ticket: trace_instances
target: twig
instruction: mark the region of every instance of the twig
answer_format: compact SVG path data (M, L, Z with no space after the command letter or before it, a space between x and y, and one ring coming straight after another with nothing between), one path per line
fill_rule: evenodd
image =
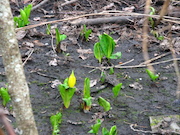
M30 53L23 63L23 67L25 65L27 61L30 57L34 51L34 49L32 49Z
M146 61L147 65L147 68L154 73L154 69L152 65L148 65L149 64L149 60L148 47L148 33L147 35L148 31L148 27L149 17L145 17L145 20L143 24L143 40L142 45L143 43L142 47L144 60ZM150 6L151 0L146 0L145 13L146 14L148 14L150 10Z
M50 0L44 0L32 8L32 11L38 8Z
M180 74L177 61L176 59L175 61L176 57L175 51L172 44L172 40L171 27L170 29L170 33L169 34L170 38L169 39L170 43L170 47L169 48L172 54L173 60L174 58L173 62L175 71L177 78L177 88L176 92L177 100L180 100Z
M5 126L6 130L7 131L9 135L15 135L15 133L10 123L7 121L4 110L2 109L0 109L0 117L2 121Z
M83 67L92 68L101 70L104 69L116 68L120 68L124 69L129 68L141 68L145 67L149 65L156 65L169 62L175 60L180 60L180 58L175 58L177 59L172 59L164 61L153 63L144 65L140 65L128 66L123 66L119 65L104 67L98 67L86 65L83 65Z
M171 53L169 52L167 52L167 53L160 55L149 60L139 64L140 65L142 65L150 63L153 61L168 55Z
M71 4L78 1L79 0L73 0L69 1L65 1L67 2L61 4L61 6L65 6L66 5Z
M157 132L149 131L139 130L134 128L134 126L137 126L137 124L130 124L130 127L133 131L145 133L151 133L152 134Z
M162 8L160 12L160 16L158 20L156 21L155 26L157 26L160 22L162 20L163 16L167 14L168 10L168 5L169 7L170 0L166 0L164 3Z
M89 25L93 25L105 23L124 23L129 22L129 20L133 19L133 17L127 16L112 16L114 17L99 18L89 19L85 19L81 20L83 19L72 21L73 22L69 22L74 25L80 25L84 24Z

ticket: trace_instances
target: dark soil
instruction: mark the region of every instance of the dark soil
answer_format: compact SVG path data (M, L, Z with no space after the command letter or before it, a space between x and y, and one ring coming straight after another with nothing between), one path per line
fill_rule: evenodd
M95 98L92 104L97 104L97 98L100 96L104 98L110 102L112 109L105 114L102 107L97 106L93 106L89 113L84 113L80 107L82 96L82 92L85 78L87 77L93 80L99 80L101 72L101 70L87 67L85 66L90 66L99 67L100 65L93 55L93 46L98 40L98 36L104 32L111 35L115 40L119 39L114 52L122 52L122 59L111 60L111 65L117 65L133 59L133 61L124 66L130 66L138 65L144 61L142 51L142 23L135 17L132 21L124 24L118 23L91 25L87 25L87 29L92 29L93 32L88 42L84 41L79 34L82 29L82 26L71 25L70 22L51 24L51 26L57 26L62 34L67 34L67 39L63 41L61 46L67 48L62 52L57 55L53 52L52 45L52 38L50 35L46 35L46 26L42 26L31 29L31 33L27 33L25 37L19 41L19 46L24 61L31 54L25 54L33 49L32 55L28 59L24 67L26 76L29 86L33 110L39 133L39 135L48 135L52 134L52 128L50 122L50 116L55 114L61 110L63 115L60 131L60 135L86 135L90 129L90 126L94 124L97 118L103 119L102 127L106 127L108 130L113 124L117 126L119 135L143 135L143 132L135 132L130 127L131 124L138 124L134 128L145 131L150 130L149 116L180 114L179 109L171 104L176 97L177 78L174 69L172 60L171 62L154 65L156 73L160 74L160 78L153 83L145 72L146 67L134 68L114 68L115 72L113 76L116 82L123 83L123 87L120 94L117 99L113 98L112 88L113 84L107 80L105 84L99 82L90 89L93 91L97 91L100 86L108 84L108 86L97 92L92 92L91 96ZM111 2L115 5L105 10L123 10L123 8L133 6L135 7L134 12L143 13L145 1L143 0L133 1L129 0L125 2L113 0L83 0L78 2L61 7L59 5L65 2L63 1L50 1L39 8L32 11L31 18L31 24L36 24L42 22L61 19L69 17L81 15L87 13L102 12ZM57 88L52 88L52 82L55 80L62 82L69 76L73 69L77 78L77 91L73 97L70 107L67 109L64 108L62 99ZM149 54L151 58L169 52L169 50L164 50L159 46L162 41L158 41L149 33L150 38L149 45ZM167 55L152 62L157 62L172 59L171 52ZM13 3L11 3L13 13L17 16L19 7ZM129 87L137 81L141 88ZM77 49L88 49L90 50L86 52L79 53ZM174 30L173 35L174 38L180 36L178 32ZM47 15L52 16L52 18L45 18L43 11L47 11ZM53 60L57 60L57 65L48 65ZM154 2L153 4L157 9L162 6ZM1 64L0 72L4 72L3 65ZM1 75L1 81L5 82L5 77ZM164 28L167 24L165 23L160 25ZM28 46L27 42L33 44L33 46ZM36 21L36 17L40 17L40 20ZM21 8L25 5L19 3ZM165 32L162 35L167 36ZM107 74L110 70L106 70ZM53 42L55 44L55 38Z

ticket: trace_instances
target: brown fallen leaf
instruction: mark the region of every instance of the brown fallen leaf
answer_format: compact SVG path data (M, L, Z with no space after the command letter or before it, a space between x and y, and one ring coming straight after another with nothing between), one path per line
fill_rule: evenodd
M22 39L26 36L27 32L28 31L21 30L17 32L16 35L17 40L21 40Z
M33 43L38 46L44 46L46 45L38 40L34 40Z

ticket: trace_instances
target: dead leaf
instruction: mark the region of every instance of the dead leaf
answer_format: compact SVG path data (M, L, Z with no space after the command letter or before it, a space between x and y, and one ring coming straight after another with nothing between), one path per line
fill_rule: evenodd
M38 46L45 46L45 44L44 44L38 40L34 40L33 43Z
M103 6L103 10L112 9L112 8L114 5L114 3L110 3L110 4L104 7Z
M98 80L96 79L94 80L90 80L90 87L93 87L97 84Z
M122 8L123 11L132 12L134 12L132 11L136 8L133 6L130 7Z
M28 47L33 48L34 46L35 45L31 42L28 42L26 41L21 44L24 45Z
M49 66L57 66L57 61L58 63L57 59L54 58L54 59L49 62Z
M36 21L40 21L42 19L39 17L34 17L33 20Z
M17 32L16 35L17 40L21 40L22 39L26 36L27 32L28 31L26 31L21 30Z
M88 58L82 54L80 54L79 57L80 58L83 60L86 60Z
M77 52L83 54L92 54L93 53L91 49L77 49Z
M132 83L134 84L129 84L129 87L139 90L142 90L143 88L143 86L137 82Z
M51 87L54 88L56 88L59 84L63 84L58 80L53 80L55 81L52 81Z

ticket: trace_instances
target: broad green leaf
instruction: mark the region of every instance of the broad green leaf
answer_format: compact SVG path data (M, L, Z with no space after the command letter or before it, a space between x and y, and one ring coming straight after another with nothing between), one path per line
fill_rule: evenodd
M64 34L60 34L59 36L61 37L59 38L60 40L61 41L66 39L68 37Z
M117 52L117 53L111 55L110 58L111 59L117 59L121 58L121 54L122 56L121 52Z
M110 103L103 98L101 97L99 97L98 100L99 105L103 107L105 111L109 111L111 107Z
M117 135L117 128L115 124L114 126L112 126L110 130L110 134L108 135Z
M97 119L96 124L92 125L91 128L91 130L87 133L92 133L97 134L101 125L101 123L102 123L100 119Z
M102 50L100 46L100 43L98 41L96 44L95 42L94 49L94 55L97 60L98 58L99 63L103 62L102 61L103 54Z
M0 95L3 100L3 104L2 102L3 106L7 106L5 105L11 100L10 96L8 92L8 89L3 87L1 88L0 89Z
M154 81L160 76L157 74L155 74L151 71L147 69L146 70L147 73L153 82Z
M59 86L58 84L58 88L61 96L63 100L64 106L67 108L69 108L71 100L73 96L75 91L76 91L76 88L71 88L65 89L65 88L61 83Z
M52 115L50 118L51 126L52 124L53 130L52 135L58 135L60 131L59 128L59 124L61 123L62 119L62 114L60 112L55 115Z
M102 135L111 135L109 133L111 132L107 131L109 130L103 127L102 130Z
M83 97L85 98L89 98L90 96L90 79L89 78L85 78L84 83Z
M103 33L105 34L100 35L99 38L100 41L99 42L103 52L105 56L109 59L113 52L115 47L115 43L113 38L107 34Z
M121 83L117 84L117 85L113 87L112 92L113 90L114 97L117 97L119 94L120 89L121 90L122 83Z

